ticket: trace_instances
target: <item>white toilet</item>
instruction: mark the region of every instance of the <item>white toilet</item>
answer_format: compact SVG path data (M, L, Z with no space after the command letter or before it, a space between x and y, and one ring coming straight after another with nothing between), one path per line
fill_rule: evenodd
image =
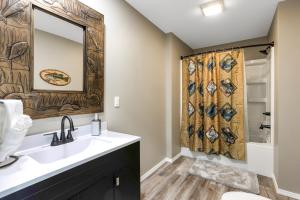
M261 196L249 193L243 192L226 192L228 193L224 193L221 199L222 200L272 200Z

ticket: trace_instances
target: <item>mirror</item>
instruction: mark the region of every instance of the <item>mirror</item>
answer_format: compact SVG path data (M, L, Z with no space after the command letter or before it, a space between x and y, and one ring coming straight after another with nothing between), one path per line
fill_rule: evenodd
M40 9L34 7L33 11L34 23L34 47L33 90L52 91L83 91L84 87L84 35L85 31L83 27L74 24Z
M0 99L21 99L24 106L24 113L34 119L53 117L68 115L73 115L103 112L104 108L104 16L100 13L77 0L52 0L3 0L3 6L0 5L0 13L6 13L4 17L0 16Z

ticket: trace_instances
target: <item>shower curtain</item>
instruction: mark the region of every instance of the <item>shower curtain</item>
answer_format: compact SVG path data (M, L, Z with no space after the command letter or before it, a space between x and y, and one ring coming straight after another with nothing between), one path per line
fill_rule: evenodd
M181 142L184 147L188 147L190 150L203 152L209 154L221 154L232 159L245 160L245 144L244 121L244 51L242 49L231 51L210 53L184 58L182 62L182 115L181 138Z

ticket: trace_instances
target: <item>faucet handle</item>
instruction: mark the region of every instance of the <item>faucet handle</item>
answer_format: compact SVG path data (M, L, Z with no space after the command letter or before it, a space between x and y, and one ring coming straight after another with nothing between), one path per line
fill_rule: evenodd
M70 142L74 141L72 134L72 130L68 130L68 133L66 139L69 143Z
M52 132L54 133L50 133L44 134L44 136L53 135L53 137L50 145L53 146L58 146L60 144L59 139L57 133L58 132Z

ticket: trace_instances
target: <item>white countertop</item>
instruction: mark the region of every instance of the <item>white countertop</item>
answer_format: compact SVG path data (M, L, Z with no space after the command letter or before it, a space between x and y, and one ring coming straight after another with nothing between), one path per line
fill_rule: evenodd
M19 152L15 153L18 155L22 155L17 162L7 167L0 170L0 198L8 195L34 184L49 178L58 174L102 156L126 146L127 146L140 140L141 138L136 136L104 130L100 136L91 136L91 126L82 126L73 135L76 141L72 142L73 147L78 142L90 140L95 141L88 145L88 147L83 151L63 159L48 163L41 163L30 157L30 153L32 153L51 148L57 148L49 146L52 136L44 136L41 134L38 135L25 137L23 144ZM99 145L102 143L97 143L98 140L106 145Z

